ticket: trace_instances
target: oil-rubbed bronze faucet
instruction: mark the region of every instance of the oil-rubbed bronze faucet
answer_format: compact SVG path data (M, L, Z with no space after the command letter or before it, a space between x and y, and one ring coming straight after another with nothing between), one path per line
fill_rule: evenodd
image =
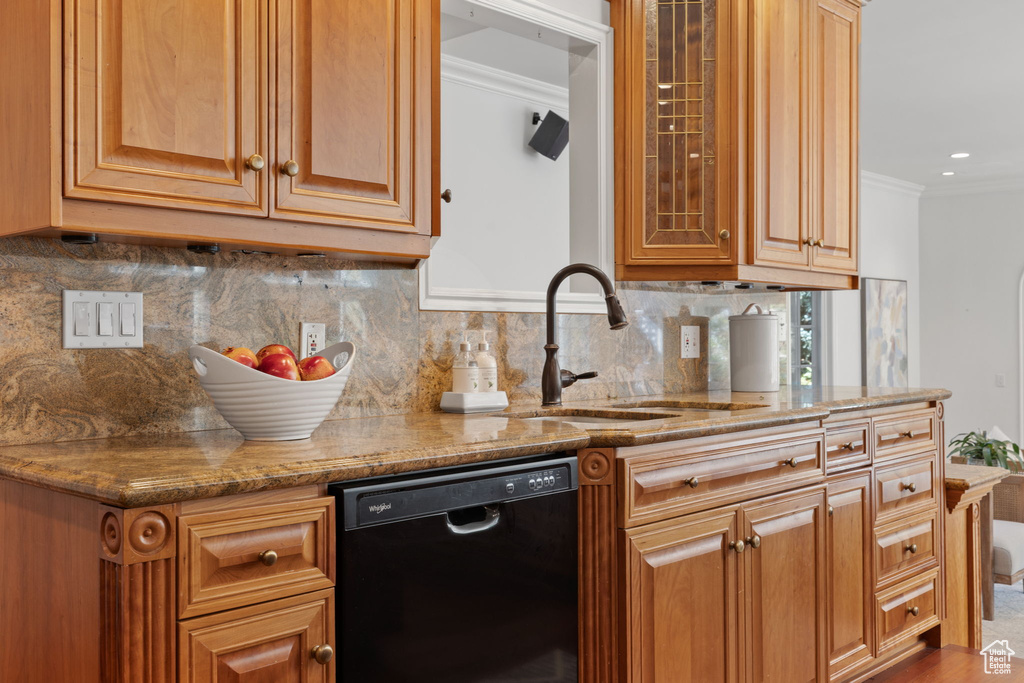
M555 299L558 288L564 279L573 274L586 273L598 280L604 292L610 326L612 330L626 328L629 324L615 294L612 282L604 272L592 265L579 263L567 266L556 273L549 284L546 299L546 313L547 335L545 348L546 358L542 375L542 384L543 406L561 405L561 395L562 389L571 385L578 380L596 377L598 372L588 372L577 374L559 368L557 357L558 346L555 342L557 329L555 305Z

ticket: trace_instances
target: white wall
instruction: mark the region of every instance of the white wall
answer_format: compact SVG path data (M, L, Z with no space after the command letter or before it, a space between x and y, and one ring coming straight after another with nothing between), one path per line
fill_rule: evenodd
M1015 190L943 196L925 194L921 201L922 331L922 379L925 385L949 388L953 393L945 412L947 437L973 429L987 429L996 424L1012 438L1019 440L1018 367L1018 286L1024 262L1024 188ZM1005 375L1005 387L996 387L996 375Z
M922 385L920 341L922 334L921 290L919 248L919 200L923 187L899 180L862 171L860 199L860 274L862 278L906 280L908 284L908 376L910 387ZM841 386L858 386L862 385L861 318L861 292L857 290L832 293L832 371L831 384Z

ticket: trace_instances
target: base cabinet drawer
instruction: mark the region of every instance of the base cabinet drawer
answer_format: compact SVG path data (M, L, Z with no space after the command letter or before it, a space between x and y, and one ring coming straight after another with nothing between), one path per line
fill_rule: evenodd
M881 587L909 573L921 571L938 562L937 553L938 543L936 518L934 513L877 529L875 533L875 567L878 586Z
M831 474L871 464L871 452L869 438L870 431L869 422L865 420L857 424L849 424L826 428L826 472Z
M186 618L299 594L305 592L333 587L333 578L330 566L334 512L334 498L317 498L281 504L184 516L179 519L178 543L179 589L179 618Z
M334 607L334 590L326 590L305 595L189 620L179 624L179 680L183 683L209 683L229 681L273 681L277 683L327 683L335 680L333 617Z
M913 512L914 508L929 509L936 509L938 504L939 476L940 470L937 453L933 452L922 456L899 461L891 465L877 468L875 482L876 514L876 523L881 524Z
M876 626L879 655L918 635L939 623L939 603L940 595L939 570L935 569L922 576L906 581L876 594Z
M876 419L874 424L875 442L875 456L876 460L935 448L935 410L926 410L893 418Z

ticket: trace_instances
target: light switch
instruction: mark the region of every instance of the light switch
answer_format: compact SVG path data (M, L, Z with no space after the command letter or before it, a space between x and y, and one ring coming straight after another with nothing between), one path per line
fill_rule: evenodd
M73 314L74 336L85 336L89 335L91 331L90 326L90 304L87 302L73 302Z
M144 324L143 293L126 292L63 290L62 327L63 347L67 349L122 348L142 348Z
M135 304L127 302L120 304L120 336L134 336L136 327L135 316Z
M98 304L98 332L99 336L113 336L113 304L109 302L102 302Z

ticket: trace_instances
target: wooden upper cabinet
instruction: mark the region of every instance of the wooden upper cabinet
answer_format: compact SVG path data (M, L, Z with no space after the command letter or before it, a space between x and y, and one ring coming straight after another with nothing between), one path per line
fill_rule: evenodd
M625 532L626 545L627 625L627 647L630 657L623 680L635 683L670 681L677 683L738 680L740 658L738 556L728 545L737 540L738 515L735 508L725 508L712 513L691 515L666 522L650 524Z
M812 0L752 0L750 57L751 69L751 108L750 131L752 176L750 223L752 227L753 264L807 268L811 262L808 244L808 194L806 190L809 135L807 109L808 11Z
M815 269L857 273L858 267L858 73L860 33L859 9L846 0L817 0L813 26L812 61L812 112L815 125L812 166L812 236L822 241L811 251Z
M822 645L826 635L824 494L820 490L793 494L760 503L751 503L743 507L749 567L749 595L747 605L749 617L751 681L785 681L796 683L828 680L826 651Z
M66 58L68 67L65 83L65 197L249 215L267 215L267 184L264 176L247 167L246 161L252 154L266 155L266 6L264 0L71 0L65 4L67 26Z
M419 0L381 0L353 2L349 0L276 0L276 79L275 92L276 136L275 199L271 216L293 220L340 223L411 233L430 234L431 198L431 3Z
M730 66L731 32L722 28L731 25L733 3L706 1L625 0L613 4L612 22L616 32L617 263L621 267L728 263L735 259L733 187L734 183L732 73Z

